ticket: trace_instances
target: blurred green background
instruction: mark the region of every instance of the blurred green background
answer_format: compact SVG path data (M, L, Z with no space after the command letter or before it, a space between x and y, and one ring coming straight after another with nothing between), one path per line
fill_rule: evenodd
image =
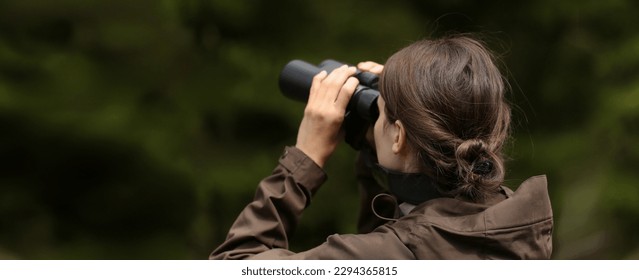
M317 63L327 57L350 62L369 60L382 62L394 52L416 40L459 32L478 32L501 58L512 89L508 97L513 104L515 118L506 185L514 187L531 175L547 174L555 216L554 259L639 259L639 47L639 3L629 0L599 1L381 1L133 0L57 0L0 0L0 259L204 259L223 240L236 215L252 198L257 182L272 171L284 146L293 144L304 105L285 99L276 87L279 71L287 61L298 58ZM329 234L354 232L358 197L353 176L354 151L342 144L326 168L330 178L306 212L292 242L292 250L305 250L321 243Z

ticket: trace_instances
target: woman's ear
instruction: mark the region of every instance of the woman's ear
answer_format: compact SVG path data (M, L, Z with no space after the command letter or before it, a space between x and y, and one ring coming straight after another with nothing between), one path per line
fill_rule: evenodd
M400 120L396 120L393 125L394 126L393 133L393 142L392 149L393 153L398 154L403 153L406 148L406 132L404 126Z

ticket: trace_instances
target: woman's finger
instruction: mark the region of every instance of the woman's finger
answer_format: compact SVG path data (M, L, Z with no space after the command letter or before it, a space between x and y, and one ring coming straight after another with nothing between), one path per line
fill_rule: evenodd
M323 94L327 101L335 102L344 84L349 77L355 74L356 68L344 66L333 70L322 83L323 87L325 85Z
M328 74L328 73L324 70L317 74L313 77L308 100L309 102L317 98L319 89L323 80L325 79Z
M340 108L346 108L356 88L359 84L359 80L357 78L353 77L349 77L340 90L336 100L335 101Z
M345 69L347 69L347 68L346 64L342 66L337 68L330 72L326 78L322 83L324 90L327 91L334 90L338 85L341 76L344 76Z
M363 62L360 62L357 66L360 70L365 71L372 72L370 73L380 74L383 70L384 66L378 63L371 61L367 61Z

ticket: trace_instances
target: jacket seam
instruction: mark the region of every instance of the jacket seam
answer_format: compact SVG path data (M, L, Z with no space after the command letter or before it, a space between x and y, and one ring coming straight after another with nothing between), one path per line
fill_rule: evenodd
M444 226L443 225L431 222L422 222L414 223L417 225L436 226L445 230L453 232L466 233L483 233L485 237L489 233L503 230L523 228L545 223L549 221L552 222L553 218L552 216L547 218L537 221L529 223L513 226L490 229L484 228L483 230L465 231Z
M407 245L405 241L399 235L396 228L392 226L386 225L385 226L391 230L394 235L402 244L408 251L410 251L413 257L414 260L418 259L418 258L414 251L409 247ZM415 235L412 229L409 229L408 233L412 236Z

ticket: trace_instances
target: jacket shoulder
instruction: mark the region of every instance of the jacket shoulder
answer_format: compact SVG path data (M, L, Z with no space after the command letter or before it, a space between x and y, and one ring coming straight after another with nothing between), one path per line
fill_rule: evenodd
M493 205L488 205L466 202L449 198L434 199L419 206L393 226L398 229L399 236L415 254L419 258L468 259L502 258L513 259L549 259L552 248L551 232L553 224L551 206L547 188L547 180L545 175L530 177L505 199Z
M544 175L532 176L526 180L505 200L486 209L486 229L488 230L513 227L517 227L534 224L545 220L552 219L553 214L547 186L547 177Z

